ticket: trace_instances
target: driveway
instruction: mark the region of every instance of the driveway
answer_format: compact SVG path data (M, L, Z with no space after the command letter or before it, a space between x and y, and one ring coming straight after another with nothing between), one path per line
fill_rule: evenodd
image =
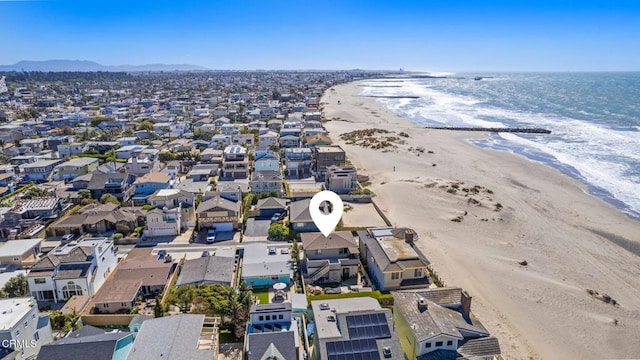
M268 231L271 223L270 220L258 220L254 218L251 218L247 220L246 228L244 234L246 236L254 237L255 236L262 236L266 237L268 235Z

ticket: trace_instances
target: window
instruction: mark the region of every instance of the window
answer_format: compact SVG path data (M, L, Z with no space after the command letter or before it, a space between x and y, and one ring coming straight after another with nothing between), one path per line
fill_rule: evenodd
M414 272L414 277L419 278L417 277L422 277L422 269L415 269Z
M339 250L339 254L346 254L348 253L348 249L346 248L342 248Z
M32 320L35 320L36 319L36 315L34 314L32 314Z
M36 331L33 336L34 336L34 340L37 341L39 340L39 333Z
M18 330L16 330L16 337L20 336L20 331Z
M82 288L78 285L74 284L71 280L66 285L62 287L63 297L65 299L67 299L74 295L83 295L83 293Z
M259 321L264 321L264 316L260 315L262 316L259 316Z
M123 302L121 304L122 307L126 307L127 305L127 303Z
M106 303L104 304L103 305L104 308L108 308L110 306Z
M443 342L441 341L436 341L435 345L436 347L440 347L443 346Z
M27 328L29 324L28 325L28 321L25 321L24 323L24 327Z
M322 254L322 250L321 249L317 249L316 252L316 254Z
M21 259L18 257L13 257L13 261L15 262L19 262Z
M425 345L426 348L431 348L432 344L429 342L428 341Z
M452 340L448 340L447 342L447 346L452 346L453 345L453 341Z
M283 314L279 314L278 317L279 320L282 320L283 318Z
M269 321L271 320L271 316L270 315L266 315L266 320Z
M271 280L278 281L279 279L279 277L277 276L271 276Z
M46 283L46 279L44 278L35 278L34 281L35 284L42 284Z
M398 280L400 277L401 273L399 272L395 272L391 273L391 279L394 280Z

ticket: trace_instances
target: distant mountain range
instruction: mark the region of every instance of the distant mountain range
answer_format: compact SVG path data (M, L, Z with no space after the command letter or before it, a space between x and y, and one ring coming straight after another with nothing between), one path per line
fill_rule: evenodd
M34 71L57 72L75 71L86 72L102 71L107 72L130 72L153 71L181 71L210 70L201 66L186 64L163 64L131 65L107 66L92 61L80 60L47 60L45 61L21 61L12 65L0 65L0 71Z

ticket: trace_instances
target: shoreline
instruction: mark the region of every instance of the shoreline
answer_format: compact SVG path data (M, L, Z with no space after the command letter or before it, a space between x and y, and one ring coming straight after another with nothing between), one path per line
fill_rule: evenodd
M487 138L485 133L431 131L389 111L374 98L360 96L360 82L352 82L326 91L323 97L326 119L342 118L324 123L335 143L341 145L361 173L370 176L376 201L395 225L414 227L424 240L418 244L447 284L464 288L475 298L471 309L499 340L506 358L580 358L631 357L640 352L640 345L624 341L640 330L640 290L640 258L621 246L639 243L640 224L613 206L588 193L585 185L551 167L509 152L482 148L467 141ZM387 129L393 137L402 132L409 136L380 151L362 147L339 138L340 134L370 128ZM473 200L450 190L454 183L490 189L492 194ZM612 306L592 297L586 288L609 294L621 306ZM517 263L527 260L527 267Z

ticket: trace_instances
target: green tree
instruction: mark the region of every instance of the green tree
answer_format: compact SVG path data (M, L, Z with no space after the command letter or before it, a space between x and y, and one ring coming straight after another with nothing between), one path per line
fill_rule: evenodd
M5 295L10 298L17 297L21 297L25 295L29 291L26 277L22 274L12 277L5 285L2 290Z
M120 205L120 203L119 201L114 195L110 194L103 194L100 199L100 201L103 205L104 204L108 202L118 205Z
M292 245L291 256L294 264L297 264L299 259L300 250L299 247L298 242L294 239L292 243Z
M147 120L144 120L138 124L137 129L140 130L152 131L153 129L153 124L151 121Z
M163 317L164 315L164 310L161 303L160 298L156 297L156 300L154 308L154 317L156 318Z
M100 123L113 120L113 119L108 117L102 116L97 116L92 119L91 118L90 125L93 127L97 127Z
M50 319L51 325L54 330L61 330L66 333L79 328L81 326L78 324L79 314L75 310L69 314L65 314L58 310L55 310L50 315Z
M51 196L51 195L48 190L38 187L32 187L27 190L24 193L22 198L25 199L30 199L38 197L46 197Z
M272 223L269 228L268 233L270 239L278 240L282 240L288 238L290 234L290 229L286 226L284 224L276 223Z
M78 191L78 195L79 195L81 199L91 199L91 191L87 189L82 189Z
M171 304L178 306L183 313L189 313L195 294L195 287L192 285L185 285L172 289L167 301Z

